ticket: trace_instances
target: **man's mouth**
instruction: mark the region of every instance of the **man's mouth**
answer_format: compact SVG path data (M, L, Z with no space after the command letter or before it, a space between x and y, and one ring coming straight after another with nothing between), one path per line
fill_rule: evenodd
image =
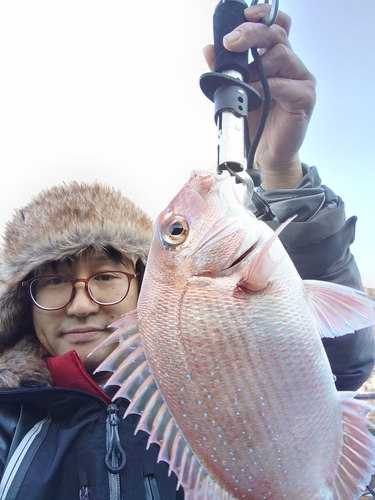
M97 327L75 327L68 330L61 335L68 340L73 343L75 342L79 343L80 342L88 342L96 339L102 335L108 329Z

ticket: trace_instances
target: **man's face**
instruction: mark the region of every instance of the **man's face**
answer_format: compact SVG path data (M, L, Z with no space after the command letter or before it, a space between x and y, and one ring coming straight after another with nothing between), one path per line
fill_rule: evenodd
M125 313L135 309L137 305L138 293L138 282L134 278L131 282L128 294L122 302L109 306L104 306L96 304L87 293L83 282L76 283L76 291L73 301L62 309L51 311L42 310L33 304L32 312L34 325L37 337L49 354L53 356L61 355L71 350L75 350L81 359L86 370L91 375L97 367L113 350L118 344L113 344L97 351L87 359L88 354L114 330L107 327ZM73 264L63 263L58 265L57 271L50 266L43 270L43 274L56 274L73 279L82 278L87 278L96 273L108 271L124 271L130 273L135 273L132 263L122 264L105 255L98 256L88 253Z

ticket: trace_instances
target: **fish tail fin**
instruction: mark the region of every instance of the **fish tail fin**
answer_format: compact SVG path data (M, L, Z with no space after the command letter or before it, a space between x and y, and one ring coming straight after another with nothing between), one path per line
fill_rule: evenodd
M370 482L372 474L374 473L375 457L375 438L369 430L369 426L375 429L375 427L370 421L366 419L366 413L375 408L362 401L354 399L355 393L344 392L339 394L341 395L341 401L343 424L343 445L334 485L334 500L350 500L357 499Z

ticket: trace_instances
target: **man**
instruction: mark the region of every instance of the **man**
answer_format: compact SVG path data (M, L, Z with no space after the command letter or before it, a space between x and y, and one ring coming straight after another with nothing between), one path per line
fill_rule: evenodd
M128 401L121 399L111 402L112 391L102 389L107 374L94 375L94 370L110 350L100 350L91 358L86 355L110 333L108 326L126 312L135 308L152 232L152 224L146 215L118 192L105 186L72 183L42 192L25 207L17 212L7 226L0 261L0 477L0 499L40 500L105 499L183 499L182 488L176 492L177 480L173 474L169 478L166 463L156 463L158 449L155 444L146 449L147 437L143 431L134 436L137 416L123 417ZM315 80L292 51L287 37L290 26L289 17L281 12L274 27L269 28L257 22L269 11L269 5L262 4L246 9L247 23L224 41L229 50L244 50L255 45L265 50L262 57L274 100L264 135L257 152L256 165L263 173L263 196L271 205L273 211L281 221L295 212L299 214L281 236L302 277L334 281L360 288L360 276L348 248L354 237L354 220L345 221L343 202L331 191L321 186L316 169L301 165L298 155L315 102ZM353 390L359 387L370 374L374 361L373 337L370 328L354 334L333 339L325 345L339 389ZM251 83L261 92L256 76L251 67ZM208 62L212 65L212 46L205 50Z

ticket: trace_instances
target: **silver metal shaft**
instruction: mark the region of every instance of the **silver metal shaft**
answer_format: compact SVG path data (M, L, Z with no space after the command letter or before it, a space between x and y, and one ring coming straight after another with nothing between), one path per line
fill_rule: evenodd
M245 151L245 119L228 110L222 112L217 122L218 128L218 165L219 169L224 169L227 165L233 172L239 172L246 169L247 165ZM243 81L241 73L231 70L222 73L242 81ZM246 96L243 90L239 89L239 95L243 94L243 99L246 103Z

